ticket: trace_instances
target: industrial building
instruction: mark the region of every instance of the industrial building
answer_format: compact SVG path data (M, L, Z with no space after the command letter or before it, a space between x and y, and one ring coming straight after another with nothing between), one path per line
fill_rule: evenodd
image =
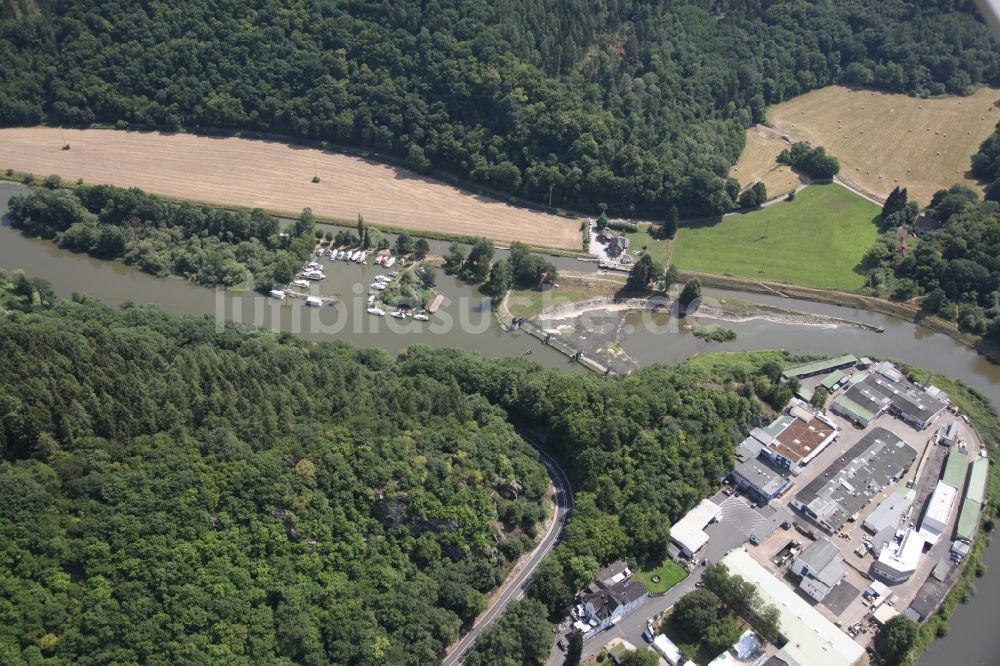
M718 520L721 515L721 507L706 498L670 528L671 545L668 549L668 553L673 557L681 556L687 559L692 559L710 539L703 529L708 525Z
M863 523L863 528L872 534L877 534L887 528L895 529L912 506L916 496L915 490L906 488L897 488L870 513Z
M985 498L988 475L988 462L986 458L980 457L971 465L968 484L964 500L962 504L955 535L957 539L971 542L976 533L979 517Z
M823 600L831 590L839 584L847 574L843 556L838 547L827 538L820 538L802 551L794 560L791 567L792 572L802 577L798 587L818 602Z
M831 404L831 410L863 428L884 412L888 412L919 430L926 428L946 409L946 403L938 397L933 397L925 391L911 385L897 371L893 373L890 366L868 374L862 381L852 385Z
M853 366L859 361L854 355L849 354L831 359L812 362L786 369L782 374L787 379L795 378L802 379L828 373Z
M860 511L868 501L900 477L917 456L916 450L887 429L879 427L869 432L841 457L832 463L823 475L817 477L802 489L790 503L793 507L811 518L828 532L835 532L849 519Z
M752 454L765 456L776 466L796 474L836 439L840 431L834 424L823 416L812 412L801 405L793 405L789 414L781 415L765 428L755 428L739 446Z
M763 456L749 456L750 452L741 446L737 452L737 462L730 474L733 484L744 492L755 501L765 503L779 496L789 484L789 479L783 472L775 467Z
M731 574L740 576L755 586L764 602L777 608L780 614L780 633L787 641L776 656L784 662L812 666L854 666L866 655L864 649L825 617L796 592L758 563L741 547L727 554L721 561L728 569Z
M942 430L939 439L939 443L949 446L953 446L957 444L959 437L959 424L957 419L952 421L950 425L945 429Z
M942 479L937 484L934 491L927 503L923 519L920 526L920 533L921 537L932 544L936 544L947 530L950 519L957 502L958 490Z
M952 448L949 452L943 471L941 479L945 483L959 491L963 490L968 460L966 453L958 448Z
M894 541L882 550L872 567L872 574L891 584L898 584L906 581L914 574L918 565L925 543L922 535L911 529L907 529L899 541Z

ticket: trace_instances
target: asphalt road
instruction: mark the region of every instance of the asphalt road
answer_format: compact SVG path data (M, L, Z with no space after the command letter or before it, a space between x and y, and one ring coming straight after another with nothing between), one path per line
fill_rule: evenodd
M548 530L523 567L513 580L509 581L503 591L486 611L480 615L471 629L440 663L440 666L458 666L472 650L479 635L493 622L500 617L510 603L520 598L528 585L535 570L543 560L561 539L567 518L573 507L573 497L568 479L555 460L544 451L530 433L519 431L522 438L538 450L540 455L540 460L549 475L554 492L554 499L556 506L555 517Z

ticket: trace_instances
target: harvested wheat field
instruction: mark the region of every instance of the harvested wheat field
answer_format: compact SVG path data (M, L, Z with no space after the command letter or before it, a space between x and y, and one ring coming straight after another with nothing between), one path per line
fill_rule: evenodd
M732 169L730 175L739 181L742 190L758 182L764 182L769 199L784 195L807 181L788 166L776 163L776 156L791 144L780 138L780 132L756 124L747 131L746 144L737 163Z
M823 146L841 161L840 178L880 197L885 197L897 185L907 187L911 198L926 206L935 191L960 181L981 190L975 181L967 177L971 157L1000 121L1000 110L993 105L1000 97L1000 89L983 88L970 97L952 97L927 100L905 96L831 86L805 94L770 108L767 114L771 125L793 140L805 140Z
M322 217L354 220L360 212L370 224L456 235L483 236L503 243L516 240L540 247L579 249L582 243L578 222L510 205L469 193L399 168L364 159L272 141L103 130L61 130L57 128L0 128L0 167L42 175L57 174L66 179L135 187L160 195L224 205L256 207L296 216L306 206ZM60 150L66 142L72 149ZM310 182L318 174L320 183Z

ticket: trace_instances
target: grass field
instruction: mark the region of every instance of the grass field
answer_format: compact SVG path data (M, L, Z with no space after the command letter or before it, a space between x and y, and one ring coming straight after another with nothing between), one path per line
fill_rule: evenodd
M630 239L630 244L629 251L640 250L645 248L645 252L649 253L654 260L662 265L666 264L669 249L670 241L666 239L658 239L651 234L652 225L645 223L641 223L637 232L624 232L624 235Z
M633 574L633 578L645 587L650 594L662 594L687 577L687 573L678 564L666 558L659 566L653 569L641 569ZM652 581L655 576L657 581Z
M672 260L681 270L685 270L788 283L824 289L855 290L863 286L864 274L856 269L865 251L871 246L878 234L872 219L880 213L878 207L847 189L835 184L815 184L804 189L790 202L782 201L753 212L726 216L717 222L681 227L674 245Z
M753 126L747 132L746 145L737 163L732 169L730 175L737 179L743 189L757 182L764 182L769 199L787 193L804 182L802 178L788 166L777 164L776 156L790 144L780 140L779 133L760 126Z
M841 161L841 177L882 198L898 185L907 186L911 198L926 206L935 191L960 181L976 188L975 182L966 176L971 157L1000 120L1000 110L993 105L1000 97L1000 90L983 88L971 97L951 97L925 100L906 96L832 86L805 94L770 108L768 114L769 124L793 140L806 140L825 147ZM748 148L760 152L762 148L748 138ZM781 151L780 145L768 143L775 156ZM766 159L759 155L748 162L759 163Z
M89 129L81 130L35 127L0 129L0 167L42 175L57 174L68 180L138 187L149 192L182 199L267 210L296 216L307 206L319 216L353 221L360 212L370 224L464 236L483 236L506 243L517 240L536 246L580 250L579 222L510 205L470 193L408 171L373 161L273 141ZM60 150L67 142L72 149ZM315 174L321 182L311 182Z

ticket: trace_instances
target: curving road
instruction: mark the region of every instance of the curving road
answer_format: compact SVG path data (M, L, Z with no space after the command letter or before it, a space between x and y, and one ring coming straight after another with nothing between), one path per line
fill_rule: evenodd
M507 581L501 593L496 597L491 606L478 617L472 628L452 649L440 663L440 666L457 666L463 663L464 659L472 650L479 635L493 622L500 617L510 603L520 598L530 583L533 574L539 565L560 540L567 518L573 507L572 491L567 477L555 460L544 451L530 433L519 430L521 437L538 450L541 462L549 475L554 494L556 509L554 519L538 545L530 554L522 569L511 579Z

